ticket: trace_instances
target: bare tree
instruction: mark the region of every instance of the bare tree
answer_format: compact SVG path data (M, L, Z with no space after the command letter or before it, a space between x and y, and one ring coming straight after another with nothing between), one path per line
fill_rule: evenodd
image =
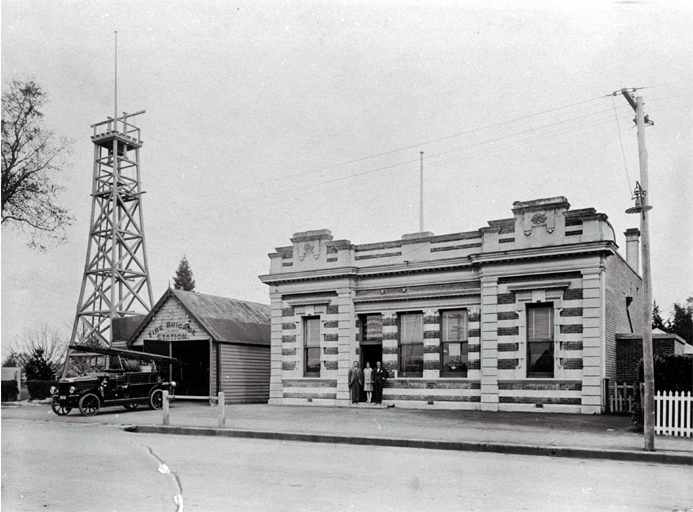
M29 234L29 247L45 250L48 242L62 243L66 239L64 229L74 221L66 209L58 204L58 196L63 187L56 183L55 174L65 167L71 141L64 138L57 138L53 132L44 128L42 109L47 100L45 92L32 80L25 81L12 80L2 97L2 226L11 226Z
M67 333L59 330L44 323L40 326L28 329L20 335L14 337L10 343L8 359L15 361L18 366L23 369L35 353L37 349L43 350L43 357L55 374L59 374L62 368L69 340Z

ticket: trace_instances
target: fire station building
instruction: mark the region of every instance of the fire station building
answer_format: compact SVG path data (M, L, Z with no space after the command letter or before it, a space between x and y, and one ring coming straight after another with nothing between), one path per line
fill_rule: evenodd
M270 317L267 305L187 291L168 289L146 317L134 320L126 341L113 342L130 349L173 357L181 361L182 365L165 365L159 369L164 379L177 382L175 393L178 398L207 400L217 396L217 392L224 391L226 403L267 403L269 390L270 342Z
M270 255L270 273L259 278L271 289L271 353L270 404L350 405L347 372L355 360L372 366L379 360L390 373L383 394L383 404L409 407L585 413L602 413L606 398L605 379L616 379L617 334L641 333L641 279L638 273L639 230L626 230L626 259L616 250L615 233L606 215L591 208L572 210L565 196L513 203L512 217L491 221L481 229L438 236L428 232L405 235L399 240L354 246L349 240L335 240L328 229L295 233L289 246L279 247Z

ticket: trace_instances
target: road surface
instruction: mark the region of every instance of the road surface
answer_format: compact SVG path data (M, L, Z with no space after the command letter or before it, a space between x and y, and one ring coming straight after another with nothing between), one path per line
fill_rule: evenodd
M262 440L127 433L115 425L54 422L47 416L45 421L10 419L2 420L2 511L56 510L61 511L196 511L262 510L311 511L355 510L401 511L454 510L479 511L655 511L693 511L693 467L622 462L383 447L335 445Z

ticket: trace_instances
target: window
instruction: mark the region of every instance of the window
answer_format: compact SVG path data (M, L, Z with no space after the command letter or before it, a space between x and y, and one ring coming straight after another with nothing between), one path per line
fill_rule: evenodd
M423 316L420 312L412 314L402 314L399 318L399 375L403 377L423 377Z
M320 377L320 320L318 316L313 318L304 318L304 377Z
M532 305L527 305L527 377L554 378L554 373L553 304Z
M441 362L440 377L467 377L468 349L467 310L442 311L441 356Z

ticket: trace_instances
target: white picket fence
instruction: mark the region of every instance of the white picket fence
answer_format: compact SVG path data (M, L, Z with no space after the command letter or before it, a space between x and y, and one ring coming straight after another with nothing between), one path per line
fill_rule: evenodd
M693 397L690 392L661 392L659 391L655 393L655 410L656 414L655 423L655 433L662 435L693 437Z
M610 409L611 413L631 413L634 399L634 385L624 383L622 384L614 383L609 391Z

